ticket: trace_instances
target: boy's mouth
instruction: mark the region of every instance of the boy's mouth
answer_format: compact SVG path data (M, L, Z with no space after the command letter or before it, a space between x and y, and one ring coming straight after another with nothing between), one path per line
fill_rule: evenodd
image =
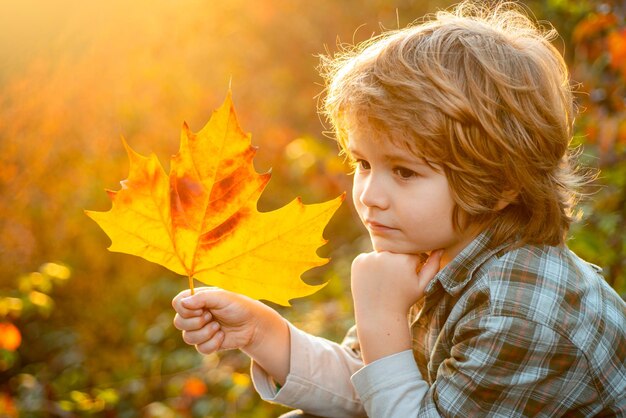
M370 232L377 233L387 232L392 231L398 229L387 225L377 222L373 220L366 219L364 222L365 225Z

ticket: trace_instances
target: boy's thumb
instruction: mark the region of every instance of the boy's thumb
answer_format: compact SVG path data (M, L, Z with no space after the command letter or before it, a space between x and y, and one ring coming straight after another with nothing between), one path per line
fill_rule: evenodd
M439 270L440 261L444 251L443 249L439 249L431 253L431 254L424 265L420 271L420 273L431 278L435 276Z

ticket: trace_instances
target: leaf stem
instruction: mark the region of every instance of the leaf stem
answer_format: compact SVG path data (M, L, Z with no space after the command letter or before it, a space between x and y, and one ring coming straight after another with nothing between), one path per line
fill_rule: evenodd
M192 276L188 276L189 282L189 286L191 291L191 295L194 295L195 293L193 280Z

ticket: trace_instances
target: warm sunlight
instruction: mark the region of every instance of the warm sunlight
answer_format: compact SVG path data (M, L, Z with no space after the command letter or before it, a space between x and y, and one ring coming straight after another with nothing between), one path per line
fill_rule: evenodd
M119 181L128 176L128 162L121 136L142 156L154 152L168 172L170 156L177 152L183 122L197 133L223 101L230 85L240 124L258 150L254 162L257 173L272 170L272 179L258 204L261 210L277 209L300 196L306 204L330 200L351 189L350 167L337 156L338 148L327 132L330 128L317 113L323 81L317 71L319 55L337 53L339 44L354 44L386 29L402 28L420 16L450 6L454 1L376 0L368 1L216 0L50 1L40 0L0 1L0 288L0 416L17 417L20 409L34 416L85 416L107 410L111 416L274 417L288 409L262 402L251 387L248 359L237 352L203 357L183 343L172 323L171 299L188 284L167 270L131 256L108 252L109 240L83 210L108 211L111 205L104 190L120 190ZM610 284L624 295L626 291L624 190L626 143L626 67L615 63L626 55L626 28L622 9L596 5L594 1L524 1L538 18L552 21L563 38L556 46L564 51L574 79L582 84L579 100L586 113L577 119L575 142L585 145L585 158L603 168L603 188L584 206L586 230L575 229L570 247L593 263L602 264ZM344 203L323 234L330 242L317 255L333 260L302 277L310 286L329 282L320 292L297 302L284 316L308 331L339 339L353 322L350 289L350 260L370 246L353 210Z

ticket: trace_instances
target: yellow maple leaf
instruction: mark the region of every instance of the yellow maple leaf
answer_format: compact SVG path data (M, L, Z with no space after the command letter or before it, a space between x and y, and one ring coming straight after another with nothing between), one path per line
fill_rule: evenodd
M85 211L111 238L110 251L136 255L188 277L193 292L193 278L204 283L287 306L290 299L310 295L325 285L311 286L301 280L300 275L308 269L325 264L329 260L317 256L316 250L326 242L321 235L329 220L344 199L345 194L325 203L305 205L298 198L282 208L269 212L258 212L257 202L270 177L270 173L258 174L252 163L256 150L239 126L230 92L222 106L214 112L206 126L199 133L192 133L185 123L182 132L179 152L172 157L169 177L154 154L144 157L135 152L124 142L130 161L129 175L118 192L108 192L112 200L112 208L107 212Z

